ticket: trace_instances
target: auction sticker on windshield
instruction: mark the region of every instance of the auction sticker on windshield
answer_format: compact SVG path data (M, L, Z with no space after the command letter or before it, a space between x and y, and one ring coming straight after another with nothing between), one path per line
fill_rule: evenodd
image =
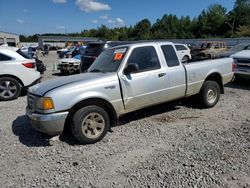
M118 61L122 60L123 56L126 51L126 48L120 48L122 49L118 49L114 51L114 55L115 53L114 57L114 61Z

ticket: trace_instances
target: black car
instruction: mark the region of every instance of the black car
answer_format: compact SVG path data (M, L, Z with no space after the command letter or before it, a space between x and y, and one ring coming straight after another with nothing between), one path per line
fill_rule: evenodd
M128 44L133 42L125 41L103 41L99 42L92 42L88 43L88 44L85 51L84 55L81 56L80 72L86 72L87 70L92 64L95 60L101 53L103 51L111 47Z

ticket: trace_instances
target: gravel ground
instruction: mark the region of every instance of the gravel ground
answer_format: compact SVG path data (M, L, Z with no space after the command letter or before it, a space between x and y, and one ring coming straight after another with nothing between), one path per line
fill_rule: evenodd
M198 109L194 101L186 100L177 101L152 107L129 114L120 119L120 125L113 128L101 142L93 145L78 145L70 135L62 135L59 142L50 143L49 137L34 130L30 126L28 120L25 116L26 96L22 96L16 100L7 102L0 102L0 151L0 187L233 187L250 188L250 80L239 80L225 87L225 93L215 107L210 109ZM48 69L42 79L45 80L60 76L57 72L53 72L53 63L57 61L55 53L51 53L48 57L41 58L46 64Z

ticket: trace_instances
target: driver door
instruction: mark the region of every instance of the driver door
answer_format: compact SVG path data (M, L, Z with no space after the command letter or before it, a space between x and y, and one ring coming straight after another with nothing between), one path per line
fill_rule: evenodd
M164 92L167 84L166 70L162 68L156 51L154 46L145 46L139 47L133 49L129 58L128 59L127 64L138 64L138 70L129 74L124 74L120 75L120 79L125 109L127 112L131 111L163 101L165 98L166 93Z

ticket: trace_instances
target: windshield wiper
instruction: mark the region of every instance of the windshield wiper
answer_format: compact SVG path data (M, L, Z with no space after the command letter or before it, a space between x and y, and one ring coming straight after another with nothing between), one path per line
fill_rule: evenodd
M105 73L105 72L98 69L94 69L88 72L100 72Z

